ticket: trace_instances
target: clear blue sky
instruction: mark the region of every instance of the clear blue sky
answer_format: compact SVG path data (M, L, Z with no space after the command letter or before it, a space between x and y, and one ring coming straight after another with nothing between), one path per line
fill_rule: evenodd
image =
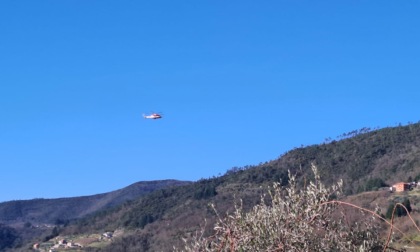
M314 1L310 0L248 1L137 1L73 0L25 1L3 0L0 4L0 200L51 198L88 195L116 190L138 181L167 179L194 180L216 176L235 166L253 165L270 160L297 146L321 143L327 138L364 127L384 127L420 121L420 2L415 0L395 1ZM163 112L163 120L144 120L141 115L149 112Z

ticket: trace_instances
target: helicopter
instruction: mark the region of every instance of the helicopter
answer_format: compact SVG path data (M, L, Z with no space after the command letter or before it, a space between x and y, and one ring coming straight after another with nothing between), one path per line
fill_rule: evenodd
M157 113L153 113L149 115L143 114L143 117L146 119L161 119L162 117L162 115Z

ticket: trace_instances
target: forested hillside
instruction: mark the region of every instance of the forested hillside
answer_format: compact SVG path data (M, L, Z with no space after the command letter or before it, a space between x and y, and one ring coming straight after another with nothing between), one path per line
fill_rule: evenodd
M386 128L370 132L366 129L348 134L345 139L338 141L333 141L327 144L320 144L296 149L287 153L279 159L271 162L266 166L282 169L286 168L291 169L295 172L302 170L306 175L311 163L315 163L319 168L324 181L329 184L339 179L343 179L345 183L345 190L346 194L352 194L372 189L374 187L378 187L402 181L411 181L420 178L420 123L403 126Z
M219 213L223 215L227 211L233 209L233 202L242 199L245 211L260 201L260 195L275 181L279 182L284 186L288 184L288 171L297 176L298 183L303 185L314 177L311 171L311 163L316 164L321 175L321 179L325 184L330 185L340 179L344 180L344 192L348 195L371 190L397 182L402 181L414 180L420 178L420 123L403 126L392 127L371 131L365 128L361 130L345 134L338 139L319 144L294 149L282 155L277 159L266 162L256 166L236 167L229 170L225 175L201 180L194 183L155 191L137 200L124 203L117 208L99 212L94 215L79 220L59 230L56 235L70 235L75 236L84 234L101 233L107 231L123 230L122 235L117 237L105 247L101 247L100 251L170 251L174 246L180 246L182 242L181 238L191 236L207 221L207 231L204 235L212 233L212 224L216 218L214 211L209 207L209 203L214 203ZM88 250L95 251L94 247Z
M52 199L19 200L0 203L0 222L4 223L13 224L20 222L33 222L33 224L54 224L58 222L66 221L83 217L94 212L119 205L127 201L135 199L152 192L167 187L188 184L189 182L178 181L174 180L165 180L161 181L154 181L138 182L122 189L111 192L89 196L76 197Z
M372 131L365 129L346 134L339 139L326 143L293 149L276 159L259 165L231 169L223 176L206 179L185 186L157 191L137 201L125 204L116 210L102 213L90 218L82 220L64 230L63 233L85 233L122 228L128 231L124 237L116 240L109 248L109 252L121 245L130 243L144 251L167 250L171 248L173 244L180 244L182 236L195 232L198 226L203 224L204 218L210 222L215 219L214 212L207 206L211 202L215 204L220 213L232 208L235 199L242 198L245 208L249 208L259 202L261 192L274 181L278 181L286 186L288 182L288 170L297 175L299 181L303 184L313 176L310 170L310 164L315 163L320 171L321 179L328 185L340 179L344 180L345 194L352 194L373 189L402 180L403 181L414 179L420 176L420 123L405 126L393 127Z
M173 180L163 180L161 181L152 181L138 182L124 188L112 192L88 196L52 199L19 200L0 203L0 233L3 238L0 237L0 248L24 243L33 236L41 236L48 237L52 231L56 232L55 226L61 226L67 224L69 221L83 217L101 210L112 208L128 201L137 199L149 193L163 188L188 184L189 182Z

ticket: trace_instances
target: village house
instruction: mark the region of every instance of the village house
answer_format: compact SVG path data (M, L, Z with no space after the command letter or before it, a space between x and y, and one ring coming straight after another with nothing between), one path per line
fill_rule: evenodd
M39 243L35 243L33 246L34 251L35 250L38 250L40 247Z
M391 192L402 192L407 191L411 189L411 185L410 183L400 182L398 183L397 183L391 186L390 189Z

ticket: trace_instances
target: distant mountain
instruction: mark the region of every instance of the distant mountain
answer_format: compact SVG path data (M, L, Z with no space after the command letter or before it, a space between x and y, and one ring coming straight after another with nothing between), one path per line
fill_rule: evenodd
M138 182L124 188L111 192L88 196L51 199L16 200L0 203L0 223L8 224L14 226L28 222L32 225L48 224L52 225L57 224L61 224L66 221L83 217L98 211L114 207L128 201L137 199L140 197L157 190L174 186L189 184L191 182L172 180L155 181Z

